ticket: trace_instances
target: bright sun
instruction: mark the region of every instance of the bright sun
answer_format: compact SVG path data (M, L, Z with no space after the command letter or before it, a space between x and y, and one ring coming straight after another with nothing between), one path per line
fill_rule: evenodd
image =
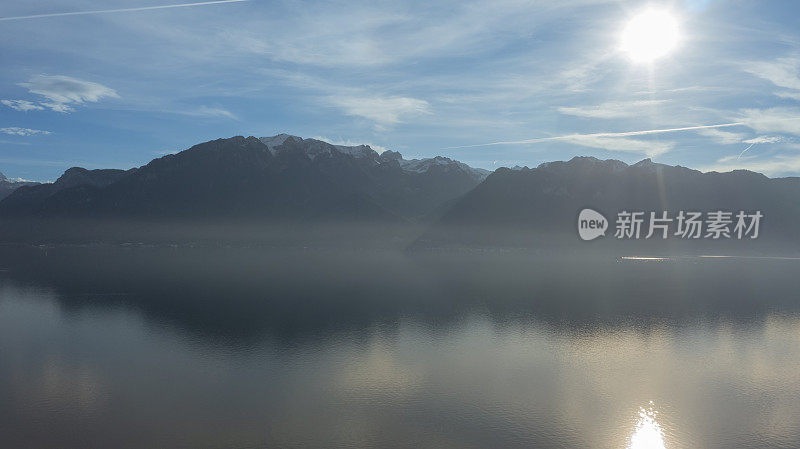
M651 9L634 16L626 26L621 37L621 48L633 61L642 63L651 62L669 53L677 45L679 38L678 22L670 13L660 10Z

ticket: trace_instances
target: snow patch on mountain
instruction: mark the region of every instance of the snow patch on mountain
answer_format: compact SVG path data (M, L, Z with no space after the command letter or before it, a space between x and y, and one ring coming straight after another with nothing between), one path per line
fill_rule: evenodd
M304 142L302 148L305 154L312 160L322 154L330 154L333 149L341 153L349 155L357 158L368 157L375 157L380 154L374 150L368 145L338 145L322 139L313 138L305 139L299 137L286 134L277 134L279 135L268 137L262 137L258 139L265 144L273 155L278 152L283 151L282 147L287 141L291 139L297 142Z
M283 145L285 141L289 138L295 138L297 137L282 133L274 136L268 137L262 137L258 139L266 145L271 153L275 155L276 149L275 151L276 147Z
M334 145L336 149L345 154L347 154L358 158L363 157L376 156L380 154L367 145L352 146L338 145Z
M459 170L469 174L478 179L483 179L491 172L488 170L470 167L466 164L446 157L437 156L433 158L413 159L409 160L401 159L398 160L402 169L408 172L423 173L435 168L446 171L455 170Z
M380 164L395 160L399 163L402 170L411 173L425 173L434 168L445 171L459 170L469 174L476 179L481 180L490 174L489 170L474 168L463 163L446 157L438 156L431 158L405 160L400 153L380 147L378 152L369 145L350 145L351 142L332 142L328 139L322 138L314 138L304 139L286 134L279 134L275 136L259 138L269 149L272 154L286 150L284 144L291 139L297 142L303 142L302 151L312 160L322 154L330 154L332 150L357 158L364 158L372 161L376 164Z
M1 171L0 173L0 183L7 183L12 184L21 183L25 184L38 183L35 181L33 181L25 179L20 177L14 178L7 178Z

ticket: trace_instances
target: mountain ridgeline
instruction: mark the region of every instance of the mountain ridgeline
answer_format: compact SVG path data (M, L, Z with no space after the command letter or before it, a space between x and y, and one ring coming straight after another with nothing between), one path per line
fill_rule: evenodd
M0 200L4 199L17 189L20 187L37 185L40 183L35 182L20 180L11 180L7 178L0 172Z
M646 213L641 238L646 236L650 212L665 213L674 219L680 211L711 212L721 210L735 213L760 211L764 216L760 223L760 239L778 244L790 244L785 249L800 251L800 178L770 178L758 173L742 170L724 173L710 172L706 173L679 166L659 164L646 159L632 166L616 160L601 160L591 157L575 157L569 161L545 163L534 169L497 169L482 183L455 202L434 226L415 243L419 246L483 245L518 246L542 246L571 244L588 245L593 243L579 242L576 228L578 212L585 208L591 208L604 214L610 223L606 237L596 244L620 243L614 237L617 214L622 211ZM675 236L676 224L673 219L669 230L670 236L666 242L653 239L647 242L640 240L637 244L690 245L687 241ZM741 246L753 246L753 242L728 240L712 242L702 237L690 244L697 248L736 243Z
M386 151L380 154L366 146L337 146L321 141L282 134L266 138L236 137L206 142L176 154L164 156L138 168L127 170L89 170L71 167L55 183L21 188L0 203L0 218L39 217L138 219L190 218L195 219L239 218L299 221L332 220L421 220L438 213L447 202L459 197L480 183L489 172L443 157L406 161L398 152Z
M70 168L55 183L17 186L0 204L0 224L14 222L22 233L48 235L54 242L64 223L80 221L80 229L102 222L186 224L221 223L210 240L226 240L238 233L224 223L252 224L262 236L271 233L262 224L288 223L298 245L312 244L313 237L300 224L331 230L330 223L338 223L351 235L375 234L371 242L394 240L398 247L431 248L471 246L558 247L581 245L585 248L625 243L614 238L615 221L619 211L666 212L673 218L680 211L762 212L759 242L729 239L718 245L735 244L740 248L752 248L764 241L789 252L800 250L800 178L773 178L743 170L724 173L702 172L682 167L655 163L648 159L632 165L619 161L579 156L565 162L546 163L534 168L501 168L491 173L445 157L407 160L395 151L376 152L368 146L343 146L283 134L271 137L236 137L205 142L179 153L158 158L141 167L128 170ZM603 213L609 224L606 236L592 243L578 241L576 226L577 213L587 207ZM689 245L678 237L666 240L652 239L636 245ZM690 244L693 249L712 248L713 243L703 238ZM396 228L388 233L375 223L390 224ZM138 234L144 240L152 237L152 228ZM321 240L337 240L342 234L326 234ZM174 231L165 241L188 232ZM45 223L46 227L29 226L30 222ZM273 233L273 241L285 239ZM674 237L674 222L668 232Z

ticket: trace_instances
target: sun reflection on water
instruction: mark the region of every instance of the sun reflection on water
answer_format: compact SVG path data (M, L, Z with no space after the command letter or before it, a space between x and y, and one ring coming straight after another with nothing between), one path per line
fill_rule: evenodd
M629 439L628 449L665 449L664 437L662 429L656 419L659 412L653 409L651 401L649 409L640 408L639 413L639 418L637 422L636 427Z

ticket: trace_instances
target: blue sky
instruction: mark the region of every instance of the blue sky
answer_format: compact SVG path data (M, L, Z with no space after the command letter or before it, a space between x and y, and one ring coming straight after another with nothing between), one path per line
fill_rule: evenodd
M0 7L0 170L10 177L52 181L69 166L128 168L211 139L240 135L268 136L283 132L341 143L365 143L402 152L405 157L449 156L482 168L527 165L585 155L635 162L644 158L706 170L752 169L775 177L800 174L800 2L699 0L651 2L585 0L543 1L343 1L331 2L254 0L167 8L130 10L187 3L167 0L8 0ZM679 25L678 47L651 63L634 62L621 48L621 34L632 17L651 9L669 12ZM732 123L737 125L674 131L655 131ZM126 11L65 15L59 13L115 10Z

